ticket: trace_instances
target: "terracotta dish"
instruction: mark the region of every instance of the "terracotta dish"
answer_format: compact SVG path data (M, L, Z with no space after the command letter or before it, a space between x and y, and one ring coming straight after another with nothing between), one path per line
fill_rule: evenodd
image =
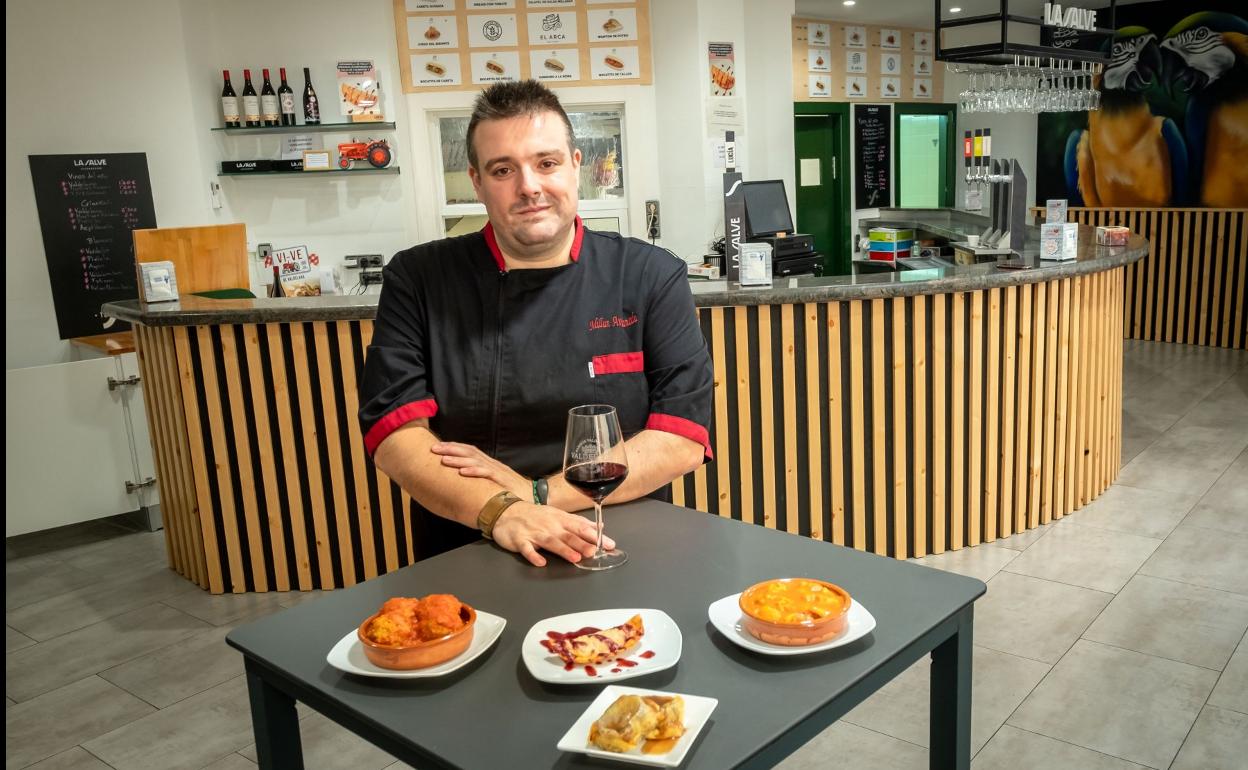
M788 578L766 581L752 586L742 593L739 602L742 613L742 625L750 634L767 643L786 646L802 646L823 643L843 633L846 627L851 598L845 590L829 582L805 578Z
M456 619L430 618L414 615L412 633L401 636L394 634L394 620L396 616L392 603L397 602L392 598L380 611L361 622L357 634L366 656L373 664L386 669L405 670L424 668L442 663L463 653L472 641L477 614L473 608L465 604L459 604ZM428 629L437 629L438 635L427 633ZM417 600L400 600L418 605ZM384 639L386 643L379 642L378 638ZM379 626L373 624L380 619Z

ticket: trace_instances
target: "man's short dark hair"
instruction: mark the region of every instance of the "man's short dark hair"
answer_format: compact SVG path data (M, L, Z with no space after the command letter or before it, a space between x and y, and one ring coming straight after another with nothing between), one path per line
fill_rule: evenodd
M475 101L467 132L467 154L470 165L474 168L478 168L478 158L474 144L474 134L479 123L488 120L502 120L522 116L530 116L546 112L552 112L558 115L566 128L569 153L574 151L575 139L571 122L555 94L535 79L496 83L479 94Z

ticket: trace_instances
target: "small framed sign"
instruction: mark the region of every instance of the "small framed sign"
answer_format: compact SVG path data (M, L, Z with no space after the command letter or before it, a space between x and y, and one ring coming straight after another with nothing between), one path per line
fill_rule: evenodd
M303 171L326 171L331 170L332 166L331 159L331 152L327 150L305 150L303 156Z

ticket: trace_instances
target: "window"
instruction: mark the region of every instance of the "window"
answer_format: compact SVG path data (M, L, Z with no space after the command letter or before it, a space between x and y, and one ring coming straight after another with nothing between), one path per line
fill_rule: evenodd
M572 107L568 113L582 158L578 188L580 214L587 225L593 229L627 233L626 167L623 151L623 107L618 106ZM442 115L433 118L441 148L442 216L446 236L456 235L479 230L486 222L484 206L477 201L469 176L466 138L469 115Z
M897 204L902 207L919 207L924 208L947 207L952 205L954 164L953 154L957 148L953 135L955 118L951 105L930 105L898 104L895 109L896 164Z

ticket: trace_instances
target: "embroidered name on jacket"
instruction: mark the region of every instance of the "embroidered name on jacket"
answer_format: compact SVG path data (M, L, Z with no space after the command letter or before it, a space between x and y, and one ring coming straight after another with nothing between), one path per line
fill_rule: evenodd
M592 319L589 323L589 331L612 328L628 328L638 323L639 319L635 312L627 316L614 315L609 318L599 316Z

